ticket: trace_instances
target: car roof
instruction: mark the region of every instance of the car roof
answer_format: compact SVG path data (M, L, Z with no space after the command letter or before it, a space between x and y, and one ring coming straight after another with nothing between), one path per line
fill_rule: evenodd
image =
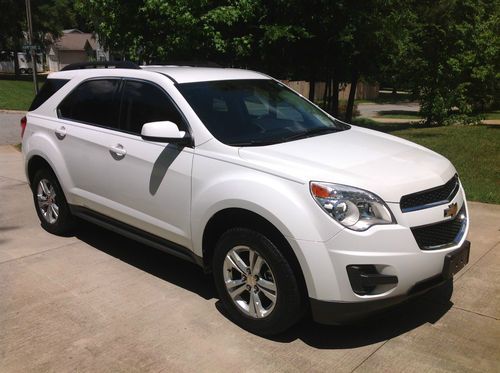
M249 70L229 68L199 67L164 65L148 65L146 66L139 66L141 70L158 73L167 76L176 83L186 83L210 81L227 80L262 79L272 79L264 74ZM139 70L116 68L111 69L103 68L87 68L81 69L62 71L50 74L49 78L60 79L71 79L75 77L95 77L108 75L110 71L114 71L113 75L118 75L126 77L128 72L131 76L133 71L135 74Z
M184 83L205 81L226 80L257 79L269 79L269 77L261 73L249 70L229 68L197 67L181 66L141 66L142 69L156 72L167 75L179 83Z

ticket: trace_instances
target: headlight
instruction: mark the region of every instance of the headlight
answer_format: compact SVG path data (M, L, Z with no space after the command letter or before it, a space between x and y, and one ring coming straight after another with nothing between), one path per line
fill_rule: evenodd
M338 184L318 182L310 182L310 190L312 195L316 201L325 212L342 225L350 229L357 231L364 231L374 225L396 223L388 207L379 197L374 194L364 190L348 186Z

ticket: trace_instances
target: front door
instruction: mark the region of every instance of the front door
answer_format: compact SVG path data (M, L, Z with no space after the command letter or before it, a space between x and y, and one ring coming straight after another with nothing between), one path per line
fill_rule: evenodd
M193 153L193 148L183 148L173 144L156 143L145 141L139 136L142 124L153 121L171 121L181 126L186 125L165 91L158 86L144 81L127 80L120 82L119 96L122 103L111 107L120 108L116 114L117 125L113 128L101 125L80 124L76 123L77 128L83 126L86 133L71 138L72 145L79 147L68 161L68 166L75 165L79 169L72 171L75 194L79 196L83 205L95 211L186 247L191 247L190 234L191 172ZM79 132L72 128L72 134Z

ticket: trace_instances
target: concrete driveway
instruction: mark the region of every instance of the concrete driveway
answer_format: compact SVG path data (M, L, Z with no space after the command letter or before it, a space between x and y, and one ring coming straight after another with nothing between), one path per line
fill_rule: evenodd
M6 111L0 110L0 145L13 144L17 144L21 142L21 137L20 120L25 114L24 112L12 111Z
M306 320L282 336L266 339L249 334L228 321L220 309L211 279L195 266L83 222L72 237L54 237L41 229L32 205L31 195L23 175L21 154L11 146L0 146L0 371L5 372L50 371L110 371L220 372L233 371L266 372L271 371L324 372L405 371L409 372L442 371L499 372L500 363L500 206L470 203L472 250L470 264L455 278L453 294L450 299L451 286L445 286L427 295L355 326L325 327Z

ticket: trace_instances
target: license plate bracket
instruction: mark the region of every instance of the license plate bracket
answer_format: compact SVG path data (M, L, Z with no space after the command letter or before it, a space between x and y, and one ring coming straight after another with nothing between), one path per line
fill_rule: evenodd
M470 242L466 240L460 248L449 253L445 256L442 274L443 278L447 279L451 278L461 270L467 264L469 260L470 248Z

